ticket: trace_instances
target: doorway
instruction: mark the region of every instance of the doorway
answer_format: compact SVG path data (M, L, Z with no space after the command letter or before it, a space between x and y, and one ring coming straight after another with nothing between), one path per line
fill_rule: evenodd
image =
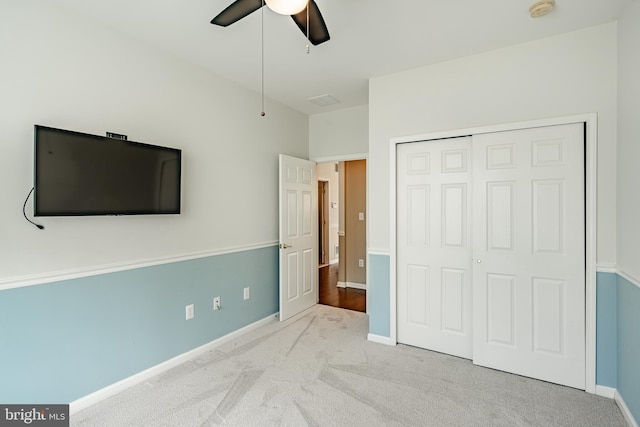
M366 312L366 160L355 160L353 161L335 161L317 164L318 187L319 269L318 267L319 303L336 307Z

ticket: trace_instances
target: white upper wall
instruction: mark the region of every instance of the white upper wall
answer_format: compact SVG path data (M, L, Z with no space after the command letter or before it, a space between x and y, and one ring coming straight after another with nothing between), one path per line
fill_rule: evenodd
M362 106L313 115L309 117L309 155L311 160L319 161L342 160L351 160L365 158L368 151L368 106Z
M616 22L583 30L387 76L371 79L369 95L369 189L376 189L369 192L369 248L375 250L389 250L389 153L390 139L395 137L524 121L589 113L598 113L598 263L611 263L615 262L616 204L616 90L617 81Z
M132 39L99 23L37 0L5 1L0 14L0 130L0 192L2 199L0 214L0 285L14 282L18 279L107 265L127 263L274 242L278 239L278 153L308 157L308 117L267 99L267 117L260 117L260 95ZM23 219L21 208L33 182L33 124L38 124L101 135L108 131L127 134L130 140L183 149L183 214L176 216L78 217L37 218L46 228L42 232ZM26 212L32 213L31 199Z
M617 226L617 263L620 269L640 282L640 200L638 188L640 181L640 122L638 118L640 111L640 55L638 54L640 46L640 2L629 3L623 12L618 24L619 62L618 129Z

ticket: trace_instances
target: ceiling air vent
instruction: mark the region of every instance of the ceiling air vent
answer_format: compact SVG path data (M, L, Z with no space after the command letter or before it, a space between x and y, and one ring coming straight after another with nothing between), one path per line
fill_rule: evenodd
M308 101L312 103L322 107L331 105L339 103L339 101L331 96L327 94L322 95L318 96L308 98Z

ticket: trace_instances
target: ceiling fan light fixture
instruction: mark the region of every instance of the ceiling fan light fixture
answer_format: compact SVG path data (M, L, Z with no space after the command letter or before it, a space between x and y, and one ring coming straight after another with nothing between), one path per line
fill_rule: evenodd
M275 12L284 15L294 15L304 10L307 5L308 0L265 0L268 7Z

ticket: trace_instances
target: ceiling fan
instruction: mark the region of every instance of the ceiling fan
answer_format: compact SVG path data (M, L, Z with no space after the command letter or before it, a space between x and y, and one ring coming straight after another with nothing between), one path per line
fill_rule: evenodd
M315 0L266 0L267 6L276 12L285 15L290 15L298 27L313 45L318 45L329 40L330 36L327 27ZM262 0L236 0L211 20L212 24L225 27L234 23L263 7L265 2Z

